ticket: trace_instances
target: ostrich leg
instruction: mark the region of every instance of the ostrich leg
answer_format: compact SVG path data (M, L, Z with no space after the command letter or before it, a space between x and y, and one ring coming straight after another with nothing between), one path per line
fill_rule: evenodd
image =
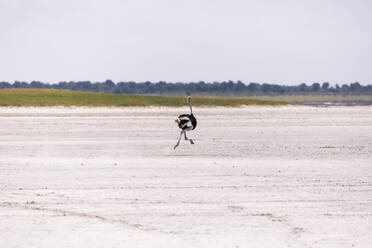
M184 131L183 129L181 132L177 143L174 147L175 150L178 146L180 142L182 135Z
M186 132L185 130L184 132L184 136L185 140L189 140L191 144L194 144L193 140L188 138L187 139Z

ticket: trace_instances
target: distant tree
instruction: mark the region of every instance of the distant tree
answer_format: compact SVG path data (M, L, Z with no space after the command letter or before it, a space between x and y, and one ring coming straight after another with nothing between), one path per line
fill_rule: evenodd
M246 90L248 87L239 80L235 85L234 83L234 92L236 92L240 95L245 95L243 94L247 91Z
M307 85L305 83L301 83L301 84L297 86L297 92L302 94L306 94L307 90Z
M318 83L313 83L312 86L312 91L314 92L318 92L320 89L320 84Z
M33 81L30 83L30 87L33 88L44 88L44 84L39 81Z
M324 82L321 87L324 91L327 91L329 88L329 83L328 82Z
M262 88L262 93L265 94L265 95L270 93L271 89L271 85L269 84L263 83L265 84L262 84L261 90Z
M251 82L248 86L248 91L252 94L257 94L260 90L260 85L257 83Z
M345 94L349 93L350 89L349 91L350 88L349 85L345 84L344 83L341 87L341 91L344 95Z
M109 87L113 87L115 84L112 80L108 79L104 82L105 85Z
M23 88L23 82L17 81L16 80L13 84L13 88Z
M199 81L197 85L196 86L196 91L201 92L205 92L207 90L207 86L205 82L203 81Z
M0 89L2 89L11 88L12 86L10 83L6 82L0 82Z
M357 82L350 84L350 88L351 92L360 94L362 90L362 88L360 84L358 83L360 82Z

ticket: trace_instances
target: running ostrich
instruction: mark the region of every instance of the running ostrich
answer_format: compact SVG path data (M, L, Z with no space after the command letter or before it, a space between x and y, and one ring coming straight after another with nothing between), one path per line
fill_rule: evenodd
M193 114L192 110L191 101L191 96L188 96L187 99L188 104L190 108L190 114L183 114L179 115L177 119L175 121L178 125L178 126L181 130L181 132L177 143L174 147L175 150L178 146L180 142L182 135L183 133L184 135L185 140L189 140L191 144L195 144L194 143L192 139L188 139L186 135L186 131L190 131L195 129L197 125L197 121Z

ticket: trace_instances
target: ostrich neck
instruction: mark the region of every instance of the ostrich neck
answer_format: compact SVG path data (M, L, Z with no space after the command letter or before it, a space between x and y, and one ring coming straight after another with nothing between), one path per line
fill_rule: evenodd
M192 113L192 107L190 101L189 104L191 115Z

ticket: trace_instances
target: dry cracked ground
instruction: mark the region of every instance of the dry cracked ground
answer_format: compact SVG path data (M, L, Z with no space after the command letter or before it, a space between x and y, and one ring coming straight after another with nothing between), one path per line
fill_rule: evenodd
M371 247L372 236L372 107L335 107L325 108L303 107L245 107L241 108L203 108L194 110L199 122L197 128L187 135L195 141L194 146L182 140L178 149L172 150L180 133L173 119L180 113L187 112L188 108L0 108L0 247L90 247L313 247Z

